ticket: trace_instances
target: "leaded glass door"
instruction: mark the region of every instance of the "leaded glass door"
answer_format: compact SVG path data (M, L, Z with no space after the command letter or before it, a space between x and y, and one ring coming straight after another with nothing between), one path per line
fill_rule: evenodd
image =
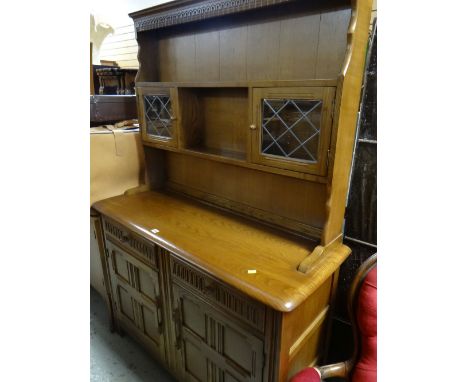
M253 90L253 99L254 121L251 127L253 131L252 138L252 161L262 164L302 172L325 175L327 168L327 153L329 148L332 119L332 107L335 90L330 87L302 87L300 88L257 88Z
M147 142L151 142L159 145L163 145L177 147L178 136L177 113L177 97L176 89L172 88L149 88L138 88L139 117L143 140Z

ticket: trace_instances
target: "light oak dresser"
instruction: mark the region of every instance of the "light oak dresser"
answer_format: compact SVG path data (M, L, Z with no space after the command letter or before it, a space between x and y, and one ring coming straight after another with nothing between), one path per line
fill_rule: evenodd
M329 322L340 266L351 252L342 242L342 229L370 19L371 1L229 0L179 0L132 13L139 47L139 69L136 79L137 102L149 182L147 187L95 203L93 207L100 214L113 312L117 328L133 336L180 381L285 381L303 367L317 363L326 351Z

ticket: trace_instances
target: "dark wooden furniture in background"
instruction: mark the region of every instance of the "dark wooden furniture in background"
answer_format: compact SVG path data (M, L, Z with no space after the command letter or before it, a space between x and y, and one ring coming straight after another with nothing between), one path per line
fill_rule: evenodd
M94 43L90 42L90 95L94 95L96 93L95 89L94 80L94 74L92 60L93 44Z
M105 67L103 68L95 68L96 74L99 80L99 95L130 95L135 94L135 77L138 70L109 67Z
M118 96L114 95L92 95L90 98L90 123L92 127L108 124L115 124L115 123L127 120L137 119L137 113L136 96L128 95L122 95Z
M101 94L99 93L101 85L100 84L99 77L97 73L98 70L107 68L109 69L114 68L113 66L100 64L102 65L92 65L91 70L92 68L92 77L93 85L92 83L93 88L91 94L97 95Z
M334 298L340 265L351 252L342 242L342 230L371 7L371 0L348 1L224 0L197 1L179 0L131 14L137 34L140 66L136 80L139 119L145 148L150 191L106 199L93 206L101 214L117 324L134 336L181 381L285 381L305 366L316 364L326 351L329 317Z

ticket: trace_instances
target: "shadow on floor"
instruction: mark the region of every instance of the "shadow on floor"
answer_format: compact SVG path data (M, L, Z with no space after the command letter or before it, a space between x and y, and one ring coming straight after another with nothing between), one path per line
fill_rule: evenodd
M90 311L91 315L90 320L90 369L90 382L175 382L176 380L161 366L147 354L143 348L128 336L121 337L118 333L110 333L107 309L105 303L97 292L91 287L90 302Z

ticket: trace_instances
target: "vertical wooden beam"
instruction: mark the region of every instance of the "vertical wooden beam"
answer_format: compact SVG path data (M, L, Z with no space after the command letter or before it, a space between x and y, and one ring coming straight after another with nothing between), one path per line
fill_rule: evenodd
M328 198L326 206L327 210L327 219L322 236L322 245L326 246L338 239L341 240L342 230L354 144L358 111L360 101L361 87L364 70L366 46L367 46L372 0L352 0L352 14L348 31L348 44L344 64L339 79L337 98L342 100L334 116L336 134L330 157L334 159L329 169Z

